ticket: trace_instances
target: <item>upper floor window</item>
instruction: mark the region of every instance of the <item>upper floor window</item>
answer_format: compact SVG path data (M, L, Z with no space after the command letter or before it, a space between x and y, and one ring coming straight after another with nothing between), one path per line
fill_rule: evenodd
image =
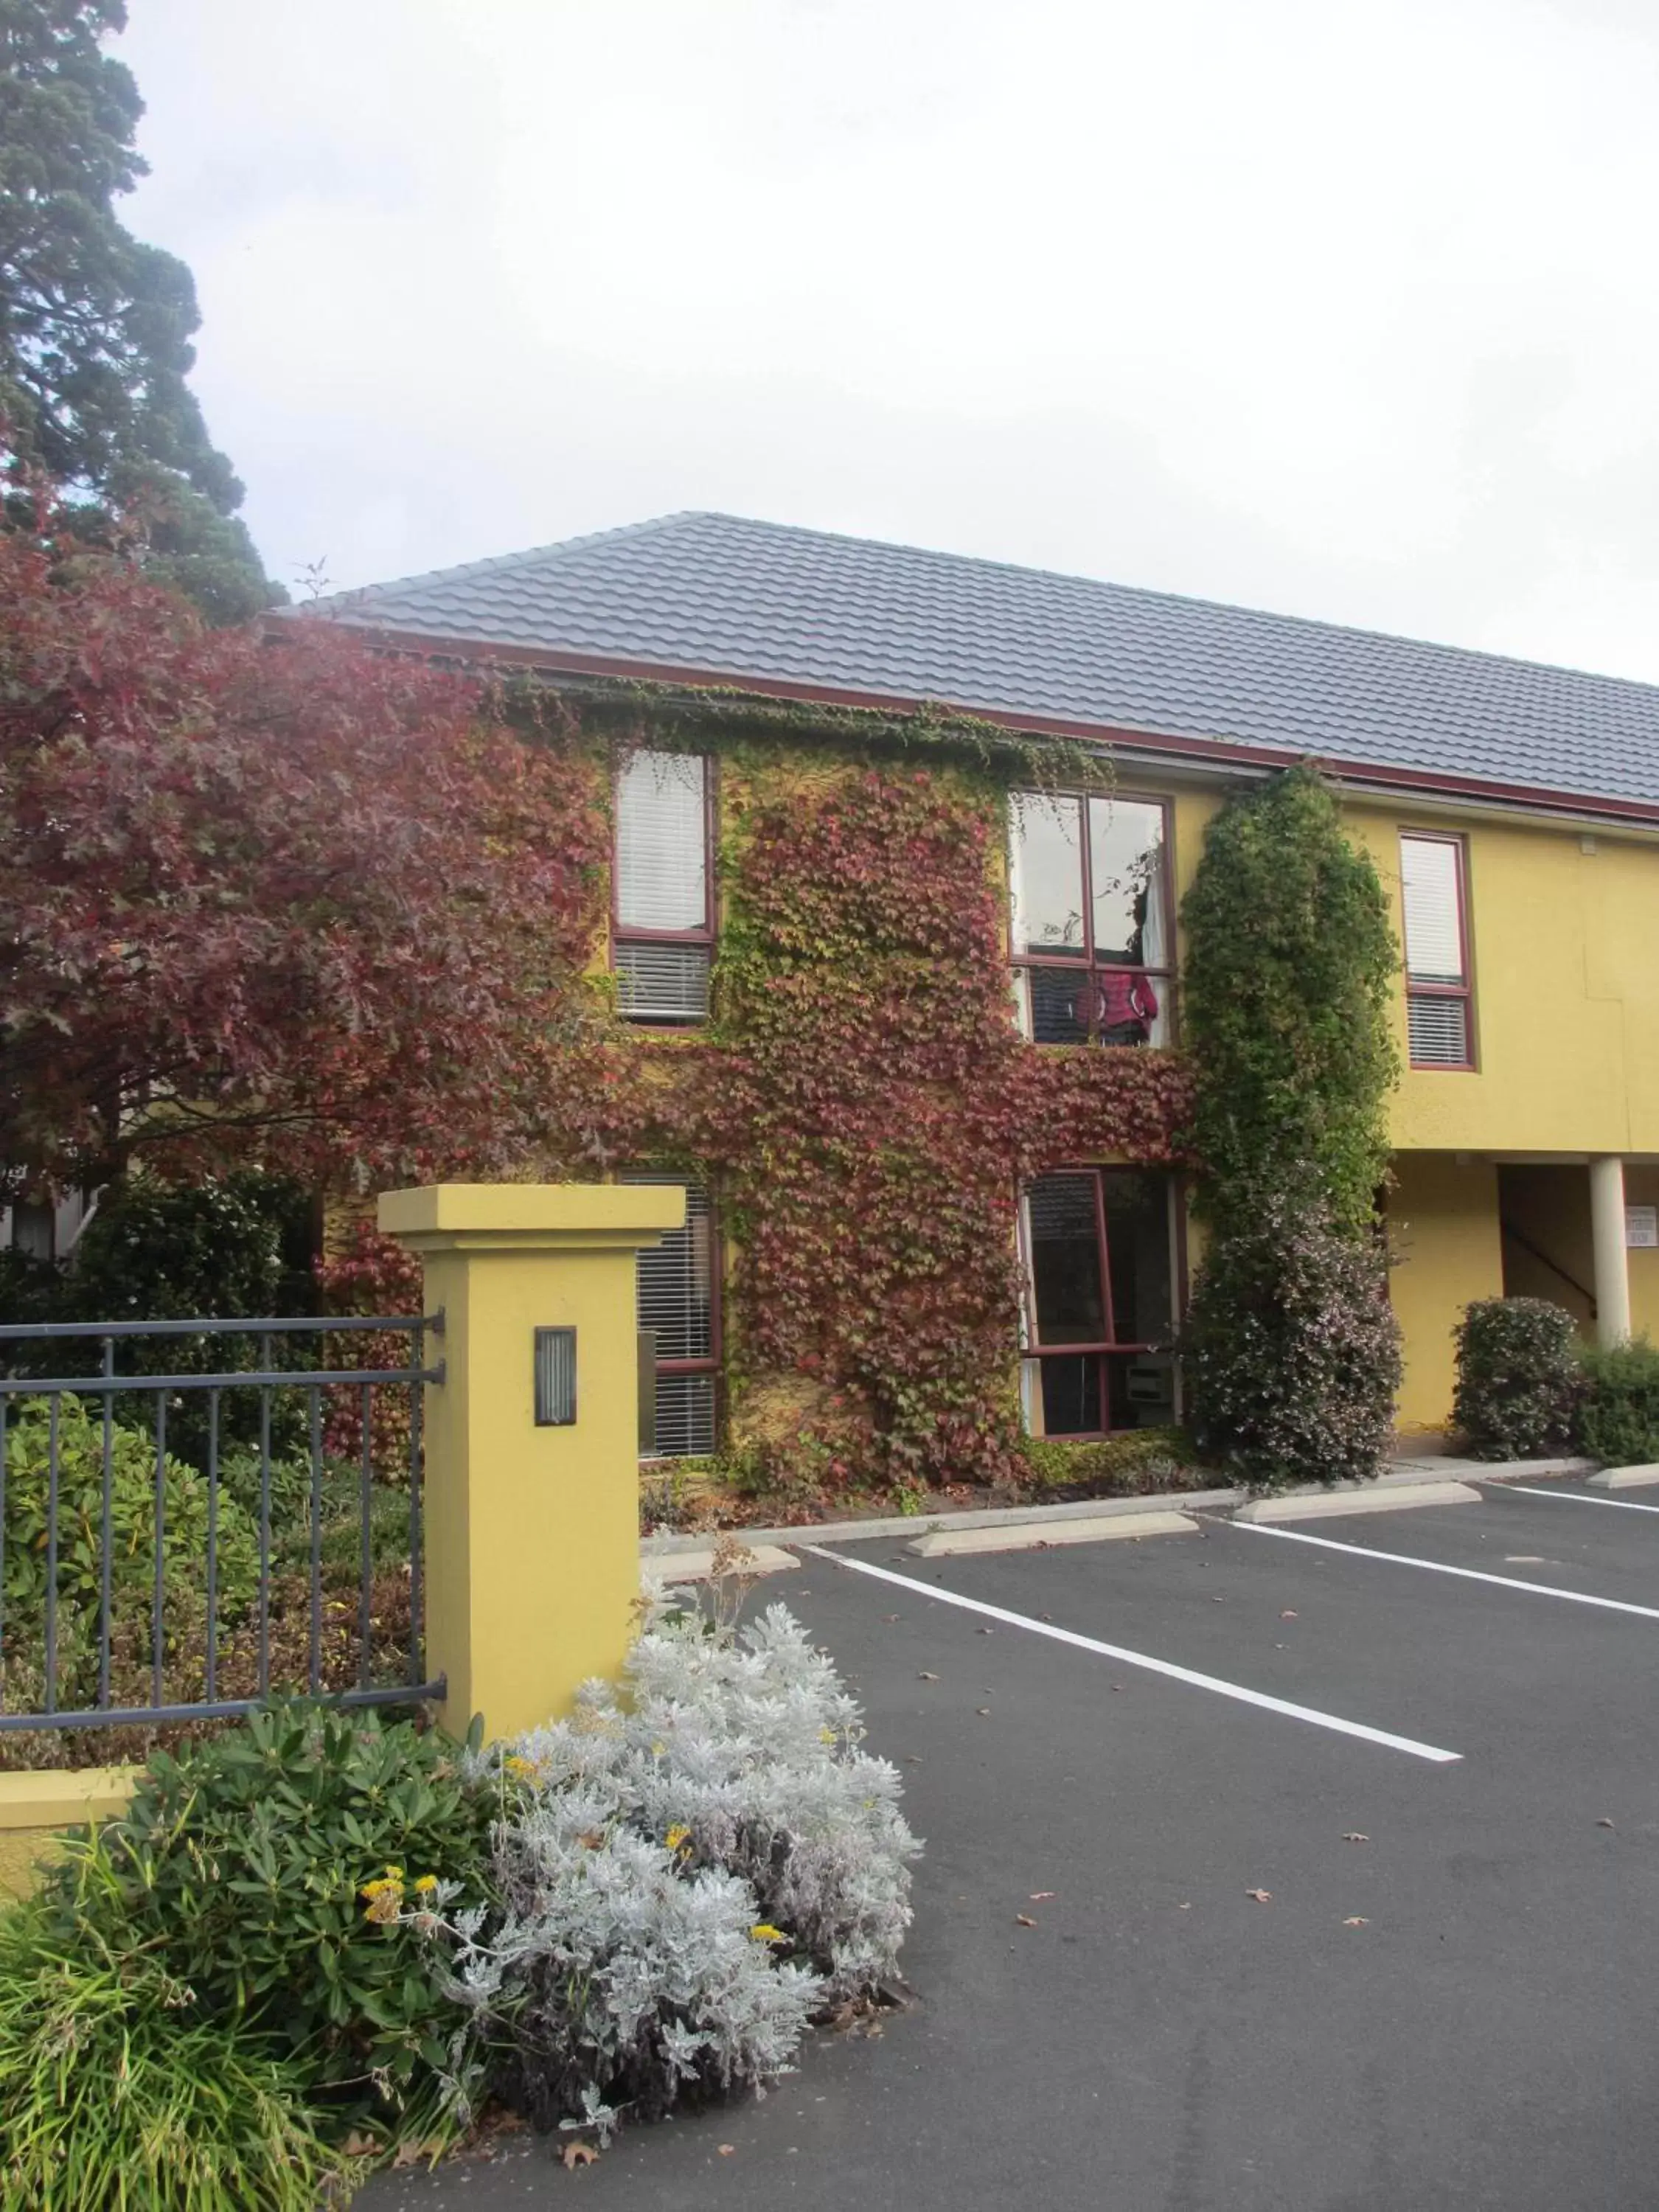
M1018 793L1012 795L1011 857L1012 933L1017 1001L1022 1033L1039 1043L1163 1044L1170 1042L1173 958L1166 813L1162 803L1121 797Z
M1401 838L1401 871L1410 1065L1419 1068L1470 1069L1474 1064L1468 938L1463 842L1455 836L1406 833Z
M629 757L617 781L612 956L620 1009L627 1018L644 1023L675 1024L699 1022L707 1017L714 941L709 823L709 763L701 757L641 750Z

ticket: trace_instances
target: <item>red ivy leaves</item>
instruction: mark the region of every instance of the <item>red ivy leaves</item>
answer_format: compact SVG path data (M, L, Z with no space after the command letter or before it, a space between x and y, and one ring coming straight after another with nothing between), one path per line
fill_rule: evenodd
M1013 1235L1017 1180L1041 1168L1105 1156L1166 1160L1188 1106L1185 1070L1170 1054L1130 1049L1033 1050L1012 1030L999 895L988 863L1000 812L996 795L947 772L849 771L839 782L761 801L743 824L731 871L720 977L720 1042L654 1051L661 1067L631 1133L636 1147L700 1163L714 1175L738 1246L734 1284L736 1357L748 1377L792 1374L810 1382L811 1407L788 1443L767 1446L775 1476L831 1481L851 1474L897 1485L991 1477L1012 1467L1019 1440L1013 1374L1018 1289Z
M64 1177L100 1176L136 1144L173 1168L257 1150L266 1159L335 1183L353 1166L383 1181L522 1160L542 1122L546 1062L582 998L574 987L599 922L606 833L601 780L579 754L526 746L490 722L477 687L417 662L375 654L349 632L316 619L294 622L273 644L260 628L213 631L121 557L55 552L39 538L15 532L0 542L0 1160Z

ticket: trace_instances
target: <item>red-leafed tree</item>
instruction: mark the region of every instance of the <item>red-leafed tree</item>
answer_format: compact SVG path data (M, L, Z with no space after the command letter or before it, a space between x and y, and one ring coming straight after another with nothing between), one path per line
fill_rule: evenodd
M55 537L50 515L38 532L0 535L0 1159L12 1176L101 1182L141 1155L169 1174L252 1156L327 1184L500 1168L533 1152L545 1113L550 1061L564 1063L584 1022L577 984L598 919L597 870L604 852L603 782L578 749L527 744L498 720L486 689L412 659L385 656L319 617L216 632L127 561Z

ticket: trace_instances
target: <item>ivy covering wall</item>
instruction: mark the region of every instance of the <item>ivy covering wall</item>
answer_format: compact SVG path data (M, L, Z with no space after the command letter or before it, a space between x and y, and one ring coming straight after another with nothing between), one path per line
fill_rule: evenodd
M712 1189L726 1249L725 1357L731 1449L754 1479L775 1490L913 1489L945 1480L989 1481L1025 1473L1018 1396L1017 1184L1024 1175L1097 1157L1169 1163L1192 1110L1187 1068L1177 1054L1129 1048L1029 1048L1013 1027L1005 925L1007 790L1049 781L1103 784L1100 757L929 714L879 716L713 693L663 694L617 685L578 702L522 689L513 704L528 741L557 750L583 848L629 746L697 750L719 762L720 925L709 1024L684 1036L635 1027L617 1017L610 975L590 972L585 1012L548 1048L544 1126L531 1173L591 1177L638 1165L687 1172ZM603 945L608 881L590 869L587 920L593 947Z

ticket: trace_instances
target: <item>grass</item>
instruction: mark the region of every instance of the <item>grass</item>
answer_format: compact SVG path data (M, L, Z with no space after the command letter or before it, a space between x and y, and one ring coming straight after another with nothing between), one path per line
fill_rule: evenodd
M0 2206L9 2212L315 2212L358 2171L322 2141L293 2070L229 2023L203 2019L191 1990L165 1972L147 1946L118 1948L89 1928L58 1929L45 1905L30 1901L0 1915Z

